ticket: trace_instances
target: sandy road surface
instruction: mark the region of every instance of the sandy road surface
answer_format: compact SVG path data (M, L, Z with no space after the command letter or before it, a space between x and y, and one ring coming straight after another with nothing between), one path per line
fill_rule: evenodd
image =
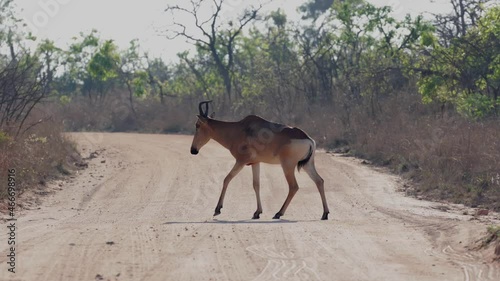
M222 213L215 221L212 217L224 177L233 165L231 155L217 144L211 141L196 157L189 154L191 137L167 135L105 134L73 134L85 156L92 151L101 151L98 157L90 161L90 166L64 185L60 191L45 197L39 209L24 211L18 222L17 274L7 273L5 253L7 249L5 230L0 233L0 280L386 280L500 280L500 264L484 263L482 253L467 252L464 247L477 238L484 225L469 221L470 217L437 210L438 204L407 198L396 192L397 178L374 170L354 160L318 152L316 159L318 170L325 180L331 213L329 221L320 221L322 209L319 195L312 181L303 173L298 175L300 189L282 220L270 220L285 199L287 188L280 166L262 165L261 188L264 212L260 220L250 220L256 206L251 180L251 169L247 168L231 182Z

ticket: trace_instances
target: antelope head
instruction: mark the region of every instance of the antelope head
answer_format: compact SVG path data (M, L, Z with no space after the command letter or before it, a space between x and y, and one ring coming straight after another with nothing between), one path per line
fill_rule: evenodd
M208 116L208 106L211 101L203 101L205 102L200 102L199 107L199 115L197 115L198 119L196 123L196 131L193 140L191 148L191 154L197 155L199 151L211 138L211 130L208 124L209 120L213 117ZM206 108L203 111L203 105Z

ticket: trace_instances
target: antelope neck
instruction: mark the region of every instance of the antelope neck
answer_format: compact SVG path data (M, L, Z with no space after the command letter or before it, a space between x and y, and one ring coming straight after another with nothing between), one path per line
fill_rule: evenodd
M230 150L232 145L232 142L237 136L238 131L236 127L238 122L227 122L218 120L210 119L209 124L212 132L211 137L220 144L226 148Z

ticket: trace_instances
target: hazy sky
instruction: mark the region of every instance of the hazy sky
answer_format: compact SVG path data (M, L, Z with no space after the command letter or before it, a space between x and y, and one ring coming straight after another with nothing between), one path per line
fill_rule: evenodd
M55 41L60 46L64 46L82 31L87 32L94 28L98 30L103 38L111 38L122 48L126 48L129 41L135 38L139 39L143 49L148 51L154 56L161 56L167 60L175 59L176 53L188 48L184 40L169 41L161 33L171 21L170 15L164 11L168 4L183 3L188 1L172 0L148 0L144 1L118 0L16 0L15 2L20 10L21 15L28 25L31 31L39 38L48 38ZM402 17L407 13L434 12L447 11L449 0L435 0L433 4L430 0L413 1L409 0L369 0L372 4L392 6L396 17ZM275 0L266 6L265 10L275 10L281 7L289 16L289 20L298 20L297 7L307 1L291 0ZM236 16L245 6L261 2L257 0L226 0L229 6L223 16L229 18Z

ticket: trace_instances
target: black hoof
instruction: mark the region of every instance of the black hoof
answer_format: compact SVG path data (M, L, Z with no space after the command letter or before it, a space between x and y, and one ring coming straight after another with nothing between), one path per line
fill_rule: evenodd
M328 220L328 214L330 213L327 212L325 213L324 213L321 219L322 220Z
M217 216L217 215L221 214L221 210L222 206L220 207L216 207L215 211L213 216Z
M253 219L260 219L260 212L255 212L252 218Z
M277 212L273 218L274 219L281 219L279 218L283 215L282 214L278 212L278 214Z

